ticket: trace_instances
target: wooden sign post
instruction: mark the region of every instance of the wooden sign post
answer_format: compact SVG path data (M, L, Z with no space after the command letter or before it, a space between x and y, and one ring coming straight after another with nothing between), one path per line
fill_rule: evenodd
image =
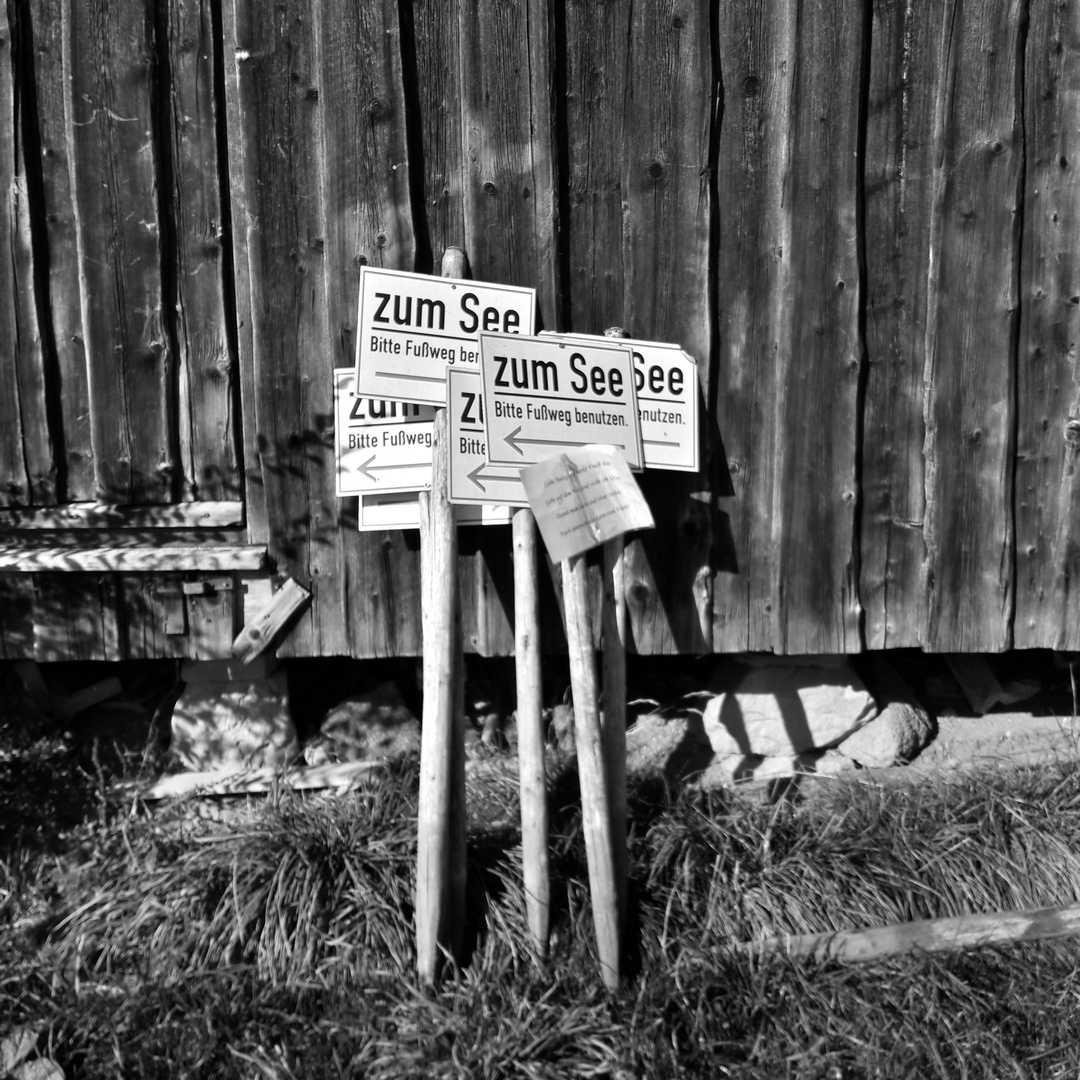
M547 956L550 933L551 892L544 734L543 730L536 522L531 509L516 510L513 521L515 633L515 650L517 693L517 720L522 841L523 874L528 923L538 955L542 960Z
M418 975L429 986L438 980L445 955L459 960L465 919L466 843L464 745L463 661L458 598L457 539L453 507L448 500L449 463L446 409L437 407L434 420L432 489L419 496L422 590L423 701L418 828L417 885L415 913ZM449 247L443 256L443 277L465 277L466 261L463 250Z
M615 571L624 531L652 526L652 516L624 458L611 447L586 447L563 453L522 470L522 480L551 558L561 561L564 604L574 708L576 746L593 915L602 976L609 989L620 983L627 894L625 763L625 665L615 592ZM601 722L592 625L589 606L586 552L601 543L606 546L605 599L605 717Z

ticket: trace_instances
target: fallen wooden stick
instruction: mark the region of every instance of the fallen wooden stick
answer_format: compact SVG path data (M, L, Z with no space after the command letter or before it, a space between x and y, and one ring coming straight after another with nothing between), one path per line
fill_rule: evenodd
M836 960L850 962L870 961L910 951L937 952L976 948L989 945L1041 940L1080 935L1080 904L1015 912L1003 912L924 920L860 930L845 930L788 937L780 936L742 944L741 949L748 951L779 951L795 957L813 956L816 960Z
M372 773L386 768L385 762L376 761L356 761L283 769L276 767L264 767L248 770L222 769L165 775L144 789L133 783L120 788L146 801L155 801L192 795L221 796L267 793L276 785L302 790L351 787Z

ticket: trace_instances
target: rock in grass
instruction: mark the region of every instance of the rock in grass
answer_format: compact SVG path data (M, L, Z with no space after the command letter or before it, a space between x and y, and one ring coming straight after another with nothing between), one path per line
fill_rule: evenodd
M395 760L413 753L420 753L420 723L406 705L396 682L388 681L368 692L348 698L331 709L321 723L319 736L305 748L304 755L309 765L334 762Z
M774 661L749 664L727 662L720 668L710 685L704 710L704 728L717 757L757 755L771 757L800 754L810 750L834 747L876 715L876 703L849 662L843 660L827 664Z
M297 733L289 711L286 679L283 672L264 679L195 682L185 685L172 712L170 750L174 758L187 769L197 771L288 766L300 755Z
M632 774L659 774L672 783L701 772L712 761L713 753L709 740L705 733L700 712L690 710L667 716L659 712L650 713L639 718L627 731L627 773Z
M866 768L888 767L913 761L934 738L936 727L934 720L918 702L913 692L893 664L883 654L871 658L871 680L885 706L880 714L842 742L839 747L842 753Z
M925 711L908 702L890 702L880 714L842 742L838 748L842 753L864 767L871 768L905 764L914 759L931 740L934 728L933 723Z

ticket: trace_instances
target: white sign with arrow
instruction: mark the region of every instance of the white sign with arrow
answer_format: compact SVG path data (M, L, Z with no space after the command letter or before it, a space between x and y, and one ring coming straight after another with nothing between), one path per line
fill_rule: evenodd
M487 459L481 374L461 369L450 369L447 374L447 409L450 461L448 496L451 503L462 504L494 503L512 506L528 506L528 499L520 478L520 467L492 464Z
M414 491L430 488L432 481L432 439L434 410L430 406L371 399L354 393L355 373L351 368L335 369L335 438L337 449L336 493L339 497L374 492Z
M365 267L360 270L359 306L357 328L357 393L374 398L425 403L437 406L445 405L445 381L448 368L460 365L475 371L479 362L478 335L486 331L532 335L534 328L536 297L535 289Z
M553 335L564 341L617 341L631 350L634 364L634 382L638 404L645 469L697 472L699 468L700 452L699 419L699 394L696 362L679 345L624 338L600 338L590 335Z
M633 470L643 468L639 413L635 394L632 351L616 339L565 340L557 336L527 336L481 333L480 344L488 459L491 464L526 466L569 448L601 443L617 447Z

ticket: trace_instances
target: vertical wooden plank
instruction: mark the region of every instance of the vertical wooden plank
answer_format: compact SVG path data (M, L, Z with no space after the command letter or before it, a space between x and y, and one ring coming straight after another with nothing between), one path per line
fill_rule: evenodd
M958 0L947 4L936 58L940 73L933 136L939 153L935 170L924 382L926 386L926 520L928 619L925 642L928 649L967 652L999 651L1010 646L1013 609L1013 473L1019 249L1023 144L1017 89L1026 4L1019 0Z
M24 51L19 45L18 14L12 7L0 22L0 152L0 234L4 239L5 256L0 274L0 341L3 353L3 384L0 388L0 505L20 506L49 504L55 501L55 477L46 404L42 345L37 316L31 245L28 188L21 131L26 103L18 78Z
M39 227L43 229L47 264L38 271L44 277L48 302L40 317L48 362L55 365L55 379L58 389L58 430L54 430L58 493L61 500L88 501L96 497L85 342L82 320L75 210L70 171L71 146L68 140L66 79L63 48L63 0L26 0L18 8L25 15L26 51L32 64L32 81L25 86L34 93L35 132L38 140L36 167L27 171L40 183L42 210Z
M624 230L624 150L627 135L625 103L631 76L627 44L631 35L632 5L629 0L598 4L572 0L565 6L565 117L568 160L563 165L569 190L569 220L560 224L569 231L569 324L558 329L597 334L610 325L623 325L625 301Z
M413 0L404 7L412 16L407 28L415 66L414 99L419 115L424 221L417 226L422 230L416 269L427 272L432 269L433 254L452 246L463 246L471 257L472 250L466 239L462 125L463 121L460 37L461 0Z
M717 40L725 95L718 160L718 249L716 283L719 350L716 411L728 458L734 496L727 505L736 563L717 576L714 592L715 648L724 652L772 648L779 637L779 473L784 445L777 428L790 342L780 314L790 289L790 208L784 203L784 179L789 167L788 139L795 58L795 3L770 0L744 4L732 0L717 8Z
M632 337L679 343L698 363L700 400L708 402L712 352L709 284L712 159L719 86L711 55L710 4L666 0L656 4L633 4L626 66L632 84L622 109L623 140L614 148L620 154L626 222L622 251L624 302L609 317ZM652 652L706 652L712 650L711 515L713 424L705 419L701 474L696 476L647 470L641 482L658 526L627 543L624 556L632 639L638 650Z
M353 362L356 285L359 266L364 261L411 265L413 248L397 6L291 3L275 11L239 0L226 6L224 17L227 49L231 43L229 130L238 272L238 316L246 424L257 433L246 451L249 472L258 471L265 502L254 527L265 531L273 556L312 591L312 604L281 650L297 655L351 653L350 623L362 637L385 622L367 606L349 608L372 594L349 584L366 550L379 562L379 535L342 535L341 506L334 492L332 429L332 369Z
M223 69L223 88L232 250L231 254L240 409L241 461L244 478L245 520L249 542L269 544L270 529L265 485L260 462L260 444L256 404L255 331L257 271L261 265L255 243L260 229L259 202L261 195L257 166L258 142L251 129L259 121L260 81L251 70L251 47L256 32L249 0L239 0L220 4Z
M319 139L316 175L323 282L329 337L321 353L305 358L310 415L331 414L333 367L355 363L355 324L360 265L365 264L412 270L416 260L416 238L413 224L401 29L398 5L390 0L367 4L311 4L316 49L314 75L317 106L312 113ZM370 608L353 609L340 573L343 563L355 564L361 552L381 550L379 536L343 530L340 524L341 501L334 494L333 453L329 453L328 468L308 481L312 499L318 491L317 519L325 531L308 553L312 586L322 606L317 614L318 653L356 653L353 634L375 614ZM416 579L419 567L415 556L394 568L397 585L396 607L415 616Z
M738 569L718 577L714 599L718 650L763 649L786 653L844 653L860 649L858 594L855 577L856 423L861 353L857 219L859 109L865 27L862 10L824 0L768 0L764 3L724 4L719 13L719 49L726 93L719 166L720 224L717 295L721 342L717 409L735 488L731 517Z
M312 602L284 643L283 652L310 653L316 630L332 617L323 611L323 592L312 580L307 560L314 530L313 505L319 506L326 489L324 474L332 472L331 455L306 408L312 375L304 365L325 366L328 388L332 360L329 356L317 163L321 148L314 113L319 107L312 23L306 0L294 0L274 7L237 0L222 7L227 61L228 126L242 395L244 402L245 471L249 493L254 494L249 521L252 539L263 537L279 567L312 591ZM322 412L330 415L330 388Z
M351 655L363 657L417 656L422 652L420 585L417 533L397 531L357 535L354 543L347 543L345 564L342 573L348 598Z
M785 524L781 545L781 650L786 653L851 653L861 648L855 533L858 384L862 355L859 309L861 289L857 227L860 104L864 35L868 30L863 9L833 0L812 0L800 4L794 77L790 161L787 193L791 207L790 255L795 288L788 307L791 346L781 426L775 434L786 442L781 483L782 518Z
M1077 343L1080 332L1080 156L1080 4L1072 2L1031 5L1025 64L1024 119L1025 169L1020 331L1018 354L1018 432L1015 503L1017 559L1016 606L1013 646L1019 648L1080 649L1080 483L1080 370L1077 365Z
M471 275L476 279L537 287L541 321L554 326L558 271L555 224L556 202L552 9L547 3L504 4L493 0L464 0L450 4L413 4L423 170L424 207L428 234L437 255L443 244L462 245L468 253ZM511 580L508 536L503 529L486 529L477 545L462 551L460 580L465 614L476 618L465 626L469 646L486 655L508 652L513 640L505 583Z
M934 168L938 148L931 136L940 75L936 52L943 30L941 9L936 5L915 5L893 0L876 0L873 9L865 163L866 301L867 368L863 442L860 594L866 614L866 646L872 649L921 645L927 616L923 574L924 559L923 385Z
M223 249L226 225L221 190L224 169L218 153L218 102L215 81L216 55L222 44L216 30L209 0L167 0L162 47L167 56L162 93L168 95L171 148L171 192L175 233L175 323L178 394L178 435L183 499L223 500L243 498L237 454L238 422L235 407L236 360L229 336L225 275L231 271Z
M158 183L159 156L152 105L155 38L153 8L138 0L65 0L62 16L67 141L75 215L83 331L87 357L97 496L107 501L146 504L172 501L176 465L169 430L170 414L175 408L172 391L172 357L163 321Z
M556 149L553 95L554 31L550 4L535 1L510 5L494 0L463 0L459 9L464 219L465 239L474 278L536 287L541 316L549 328L555 326L559 269L556 247Z

